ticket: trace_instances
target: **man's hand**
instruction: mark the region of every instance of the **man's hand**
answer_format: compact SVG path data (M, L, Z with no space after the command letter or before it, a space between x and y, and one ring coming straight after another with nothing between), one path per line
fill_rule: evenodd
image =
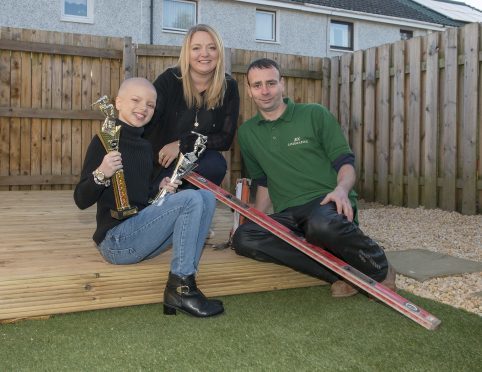
M337 187L324 198L320 204L320 205L324 205L330 202L334 202L336 205L338 214L344 214L351 223L353 220L353 209L349 200L348 195L349 191L353 188L356 178L355 170L353 166L349 164L345 164L339 169L337 177Z
M350 201L348 197L348 193L341 187L337 186L335 190L328 194L326 196L321 202L320 205L325 205L333 201L336 205L338 215L339 214L344 214L351 223L353 220L353 209Z
M174 141L162 147L160 151L159 152L159 156L158 160L160 165L161 165L165 168L168 168L171 164L178 156L180 151L179 148L179 141Z
M117 151L110 151L105 155L101 164L98 168L107 178L111 178L116 171L123 168L122 162L121 153Z

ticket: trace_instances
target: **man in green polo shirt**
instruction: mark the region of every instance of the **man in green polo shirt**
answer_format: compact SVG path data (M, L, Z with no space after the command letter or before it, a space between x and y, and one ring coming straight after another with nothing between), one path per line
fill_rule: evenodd
M356 194L352 189L355 183L354 156L337 121L327 109L317 104L295 104L288 98L283 99L284 83L277 63L269 59L258 59L247 68L248 93L258 107L258 114L239 127L238 138L244 162L249 175L257 184L255 207L266 212L272 204L275 213L270 216L305 238L308 242L321 246L372 278L395 290L395 272L389 264L382 248L359 229L356 210ZM277 263L332 283L331 292L333 297L346 297L356 294L357 290L334 273L293 247L254 223L248 222L238 228L233 237L233 245L237 254L258 260Z

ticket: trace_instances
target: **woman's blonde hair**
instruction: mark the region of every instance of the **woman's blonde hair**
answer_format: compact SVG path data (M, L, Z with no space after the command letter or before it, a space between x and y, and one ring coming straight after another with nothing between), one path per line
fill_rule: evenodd
M199 108L205 104L208 109L214 108L221 105L223 100L226 88L225 69L225 58L223 41L215 29L205 24L199 24L190 28L185 36L177 66L179 67L182 75L183 91L185 100L188 108L194 107ZM195 88L190 73L190 48L191 40L194 34L200 31L208 32L213 39L217 49L219 57L210 84L203 97Z

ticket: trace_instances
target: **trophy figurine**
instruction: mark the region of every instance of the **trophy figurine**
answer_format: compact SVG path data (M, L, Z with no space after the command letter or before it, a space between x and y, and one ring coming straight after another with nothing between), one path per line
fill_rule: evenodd
M109 98L106 96L102 96L92 105L98 107L99 109L106 117L103 123L99 137L104 147L107 152L114 151L118 151L121 126L116 125L114 106L110 102ZM111 216L116 219L121 220L138 213L137 207L130 206L126 186L123 169L118 169L111 178L116 204L116 210L111 210Z
M206 148L207 136L191 131L191 133L197 135L197 138L194 144L193 151L185 154L180 153L176 166L171 177L171 182L182 178L189 173L195 168L197 167L196 161L204 151ZM163 188L156 196L152 201L152 204L160 205L161 201L166 194L168 192Z

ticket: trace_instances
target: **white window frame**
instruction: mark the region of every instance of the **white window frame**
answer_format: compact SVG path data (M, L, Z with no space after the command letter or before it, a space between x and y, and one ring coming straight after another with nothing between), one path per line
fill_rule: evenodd
M273 43L278 43L278 38L279 20L279 16L278 11L274 10L262 9L256 9L255 16L255 38L256 42ZM258 39L256 36L256 26L257 28L256 15L259 13L263 13L273 15L273 20L272 29L273 39Z
M93 24L94 22L94 0L86 0L87 10L87 16L77 16L66 14L65 13L65 4L66 0L60 0L61 12L61 21L73 22L82 23L88 23Z
M414 34L413 30L405 29L400 29L400 40L409 40L413 38L414 36ZM409 37L404 38L403 35L408 35Z
M355 24L352 22L350 22L342 20L335 19L331 19L329 23L329 29L328 40L329 46L331 50L348 51L354 51L355 49ZM349 26L349 31L351 31L352 32L348 35L349 37L349 42L352 46L346 47L331 44L331 39L332 25L333 23L337 24L341 24Z
M197 12L198 10L197 3L196 1L188 0L168 0L170 1L180 3L186 3L194 6L194 24L190 26L186 29L170 27L164 25L164 10L163 8L162 21L162 31L164 32L181 33L186 33L190 27L194 26L198 21L198 16ZM162 0L163 7L164 9L165 0Z

